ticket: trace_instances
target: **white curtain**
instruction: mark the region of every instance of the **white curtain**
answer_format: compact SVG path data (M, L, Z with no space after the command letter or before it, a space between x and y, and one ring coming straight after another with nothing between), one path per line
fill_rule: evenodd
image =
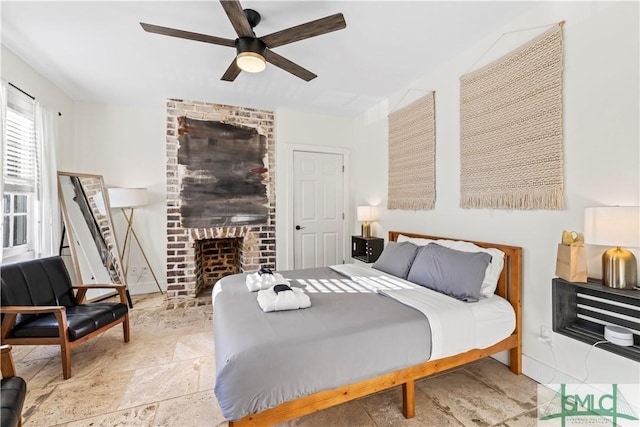
M3 165L6 129L6 120L7 98L7 83L3 78L0 82L0 110L1 130L0 159L0 194L4 194L4 182L3 175L4 177ZM4 237L4 221L0 219L0 237ZM0 197L0 212L4 212L4 197ZM0 264L2 264L3 250L0 249Z
M55 151L57 144L57 113L43 106L36 100L35 109L35 123L36 143L40 168L40 181L38 191L38 200L36 204L36 221L35 258L58 255L61 233L59 200L58 202L57 169Z

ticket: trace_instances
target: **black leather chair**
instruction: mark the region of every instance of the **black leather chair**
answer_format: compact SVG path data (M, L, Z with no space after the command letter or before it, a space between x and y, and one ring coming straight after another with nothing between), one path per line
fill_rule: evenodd
M0 426L5 427L10 427L21 426L21 418L22 410L26 395L26 383L23 378L17 376L11 352L11 346L7 345L0 345L2 378L0 388Z
M71 349L110 328L122 323L124 334L124 341L128 342L130 337L127 299L124 285L115 284L85 285L73 286L62 258L57 256L10 264L1 266L1 304L0 311L2 315L1 334L2 343L16 345L60 345L64 379L71 377ZM87 290L93 288L111 288L117 290L121 302L100 302L81 304L85 297Z

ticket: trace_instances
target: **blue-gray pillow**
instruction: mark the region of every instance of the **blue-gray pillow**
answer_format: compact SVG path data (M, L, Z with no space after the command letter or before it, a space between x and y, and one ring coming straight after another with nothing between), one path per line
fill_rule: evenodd
M371 267L400 278L406 279L419 247L409 242L404 242L400 243L396 242L388 242L379 258Z
M420 248L410 269L407 280L466 302L476 302L479 298L482 285L487 267L491 261L491 255L484 252L464 252L444 247L434 243L430 243Z

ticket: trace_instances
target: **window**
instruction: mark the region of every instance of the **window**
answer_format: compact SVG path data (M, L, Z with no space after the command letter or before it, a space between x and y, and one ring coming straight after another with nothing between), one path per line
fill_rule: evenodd
M3 161L3 180L4 184L3 203L3 259L23 254L33 249L33 239L35 218L34 211L34 202L39 181L34 119L34 100L9 84L7 94L6 133L4 140Z

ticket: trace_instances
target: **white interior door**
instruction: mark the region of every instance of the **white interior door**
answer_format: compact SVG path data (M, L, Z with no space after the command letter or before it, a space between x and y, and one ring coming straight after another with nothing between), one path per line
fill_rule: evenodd
M321 267L343 263L344 257L344 182L343 178L344 170L344 160L342 154L323 153L302 151L294 151L293 155L294 169L293 220L294 232L294 269Z

